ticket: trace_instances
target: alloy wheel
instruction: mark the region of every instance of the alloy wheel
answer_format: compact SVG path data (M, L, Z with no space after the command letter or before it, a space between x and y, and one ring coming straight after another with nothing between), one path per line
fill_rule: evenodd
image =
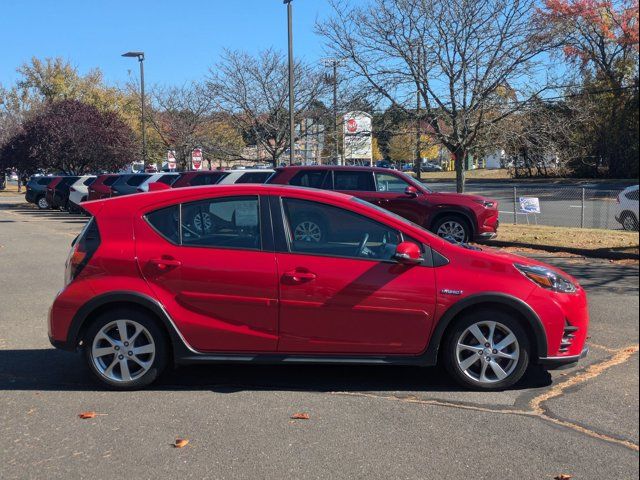
M38 199L37 206L41 209L47 209L49 208L49 204L45 197L41 197Z
M439 236L444 238L448 237L452 239L457 243L462 243L465 241L466 233L464 227L460 222L453 220L448 220L440 225L436 233Z
M110 322L100 329L94 338L91 350L91 357L96 370L103 376L112 381L124 383L131 382L138 379L148 372L154 362L156 351L155 343L151 334L144 326L133 320L122 319Z
M638 223L635 218L632 214L626 214L622 222L624 230L631 231L638 230Z
M201 214L199 213L194 216L193 220L193 224L197 232L202 234L207 232L211 230L212 226L212 222L211 217L208 213L203 213Z
M313 242L316 243L320 242L322 237L322 231L319 225L312 221L307 220L301 222L295 227L294 232L294 240L299 241Z
M504 324L492 321L481 321L471 325L459 336L456 346L456 361L461 372L475 382L483 384L497 383L507 378L513 373L517 366L521 351L516 335Z

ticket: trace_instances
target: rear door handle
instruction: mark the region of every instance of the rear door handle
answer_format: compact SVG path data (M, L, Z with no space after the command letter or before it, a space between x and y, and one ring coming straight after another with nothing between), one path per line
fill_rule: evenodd
M293 270L295 271L290 271L283 274L283 280L289 283L299 284L312 281L317 278L316 274L307 271Z
M181 266L181 261L171 258L156 258L149 261L151 263L161 270L166 270L170 268L175 268Z

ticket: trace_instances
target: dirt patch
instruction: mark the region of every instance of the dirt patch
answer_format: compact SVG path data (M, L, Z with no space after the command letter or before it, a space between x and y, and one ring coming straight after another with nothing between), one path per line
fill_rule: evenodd
M586 229L532 225L500 225L498 239L485 242L488 245L515 248L521 250L541 250L583 256L621 260L637 260L639 255L639 237L638 232L631 232L596 229Z

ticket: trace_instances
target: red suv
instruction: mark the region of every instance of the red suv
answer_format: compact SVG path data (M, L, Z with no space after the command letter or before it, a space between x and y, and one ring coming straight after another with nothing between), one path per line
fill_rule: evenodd
M393 212L433 232L442 237L446 237L458 243L465 243L471 240L489 239L496 236L499 221L498 202L481 196L433 192L424 185L404 173L383 168L324 166L280 167L267 183L284 184L332 190L355 196ZM318 222L313 218L305 218L303 224L294 227L294 236L315 241L321 238L325 226Z
M54 347L83 351L88 366L101 381L115 388L138 388L153 382L169 362L176 364L212 362L433 365L441 361L457 381L470 388L501 389L517 383L531 362L552 368L574 364L587 352L584 348L588 325L587 298L577 281L561 271L531 259L449 243L399 216L351 196L314 189L248 184L159 191L82 204L93 216L74 242L66 266L66 285L52 304L49 317L49 337ZM294 220L310 211L322 216L329 229L319 242L295 238Z
M104 174L98 176L94 182L88 187L88 199L89 201L102 199L106 198L110 198L112 194L111 186L117 181L120 175L116 174Z

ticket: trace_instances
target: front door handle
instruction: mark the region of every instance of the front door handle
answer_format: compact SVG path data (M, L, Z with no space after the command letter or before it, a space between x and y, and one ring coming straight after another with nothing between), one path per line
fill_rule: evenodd
M299 284L309 282L314 280L318 277L312 272L297 270L293 270L295 271L290 271L283 274L283 280L287 283Z
M157 267L158 269L163 270L167 270L171 268L175 268L181 266L181 261L171 258L156 258L151 260L150 259L150 263Z

